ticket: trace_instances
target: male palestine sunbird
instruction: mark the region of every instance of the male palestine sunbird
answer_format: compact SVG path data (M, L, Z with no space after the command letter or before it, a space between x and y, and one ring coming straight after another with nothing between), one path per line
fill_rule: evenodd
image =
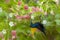
M37 30L37 29L41 31L44 35L46 35L45 30L45 28L42 23L38 22L33 23L32 20L30 24L32 36L34 36L34 34Z

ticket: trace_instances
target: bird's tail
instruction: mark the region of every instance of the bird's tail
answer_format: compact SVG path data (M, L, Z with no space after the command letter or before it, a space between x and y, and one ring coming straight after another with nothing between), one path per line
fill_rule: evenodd
M46 34L45 29L43 29L37 28L43 33L46 37Z
M42 31L45 36L46 36L46 32L44 31Z

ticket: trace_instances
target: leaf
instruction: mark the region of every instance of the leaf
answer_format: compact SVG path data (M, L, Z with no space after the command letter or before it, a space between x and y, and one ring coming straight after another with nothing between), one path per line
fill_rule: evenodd
M58 19L55 20L55 21L57 25L60 25L60 20Z
M60 19L60 14L56 14L55 17L56 19Z

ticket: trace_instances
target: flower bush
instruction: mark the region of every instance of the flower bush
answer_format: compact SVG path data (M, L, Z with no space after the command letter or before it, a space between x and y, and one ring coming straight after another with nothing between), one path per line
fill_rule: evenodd
M0 39L4 40L2 39L9 40L60 40L59 36L60 38L60 26L59 28L60 24L60 5L58 4L53 0L32 0L34 1L30 0L1 0L0 3L0 36L1 34ZM46 32L47 36L44 36L43 33L39 32L36 32L34 38L32 38L30 34L31 34L30 28L31 30L30 25L30 20L34 21L33 22L33 23L38 21L39 22L40 22L45 26L46 30Z

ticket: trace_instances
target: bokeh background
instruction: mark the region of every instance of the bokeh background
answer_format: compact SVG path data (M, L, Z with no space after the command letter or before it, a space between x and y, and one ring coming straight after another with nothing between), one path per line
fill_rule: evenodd
M60 40L60 0L0 0L0 40ZM37 32L35 33L35 37L34 38L30 37L33 36L29 34L31 34L30 28L31 30L30 25L30 21L32 18L33 22L37 22L37 21L42 23L46 29L46 32L47 36L43 36L45 35L41 32Z

